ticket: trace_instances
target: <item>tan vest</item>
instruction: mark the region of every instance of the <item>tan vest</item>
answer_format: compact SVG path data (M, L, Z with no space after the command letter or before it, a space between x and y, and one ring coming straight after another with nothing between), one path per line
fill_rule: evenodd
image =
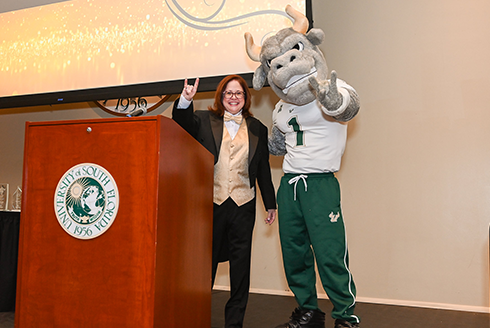
M241 125L233 141L224 123L223 139L221 145L218 162L214 165L214 203L221 205L227 199L231 197L238 206L244 205L255 197L255 192L254 188L250 188L250 183L248 171L248 158L249 150L248 131L245 119Z

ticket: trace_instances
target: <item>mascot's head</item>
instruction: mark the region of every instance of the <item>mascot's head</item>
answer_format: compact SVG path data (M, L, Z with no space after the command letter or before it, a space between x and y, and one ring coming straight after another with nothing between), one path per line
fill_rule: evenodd
M284 101L298 105L303 105L316 100L316 93L307 79L311 76L315 76L319 82L327 80L328 70L324 56L317 46L323 42L324 32L319 29L311 29L307 34L308 26L308 21L305 16L288 5L285 12L295 20L292 28L286 28L265 40L262 47L255 45L250 33L245 34L247 52L249 57L253 60L261 63L254 73L253 82L254 89L259 90L263 87L267 79L269 84L275 93Z

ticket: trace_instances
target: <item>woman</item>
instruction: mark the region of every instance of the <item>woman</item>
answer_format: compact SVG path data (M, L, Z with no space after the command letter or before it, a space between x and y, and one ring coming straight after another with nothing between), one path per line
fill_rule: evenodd
M197 91L199 79L192 85L188 85L186 79L180 99L174 103L172 118L214 155L213 231L212 284L214 283L218 262L229 261L231 293L225 308L225 328L242 327L249 292L252 233L255 221L256 203L256 193L255 186L257 180L267 213L266 224L272 224L276 217L275 191L272 183L267 142L268 130L260 121L254 118L250 111L251 95L244 79L237 75L229 75L222 80L216 89L214 107L194 112L192 100Z

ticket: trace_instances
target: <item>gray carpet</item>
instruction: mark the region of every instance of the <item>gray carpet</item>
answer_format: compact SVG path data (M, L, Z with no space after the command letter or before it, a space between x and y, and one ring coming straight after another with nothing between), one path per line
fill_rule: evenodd
M14 326L14 313L12 312L0 312L0 328L13 328Z

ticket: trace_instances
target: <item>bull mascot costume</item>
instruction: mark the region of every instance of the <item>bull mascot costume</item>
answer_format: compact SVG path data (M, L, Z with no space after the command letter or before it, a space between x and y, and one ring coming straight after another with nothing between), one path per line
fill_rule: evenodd
M250 33L245 34L247 53L251 59L260 63L253 76L253 89L260 90L267 82L280 99L273 112L273 124L269 141L269 150L272 155L284 156L283 167L284 174L277 195L280 238L286 277L290 288L295 296L298 306L293 312L288 323L278 326L284 328L325 328L325 313L318 308L316 286L315 259L323 287L333 305L331 315L335 322L335 328L358 327L360 320L354 313L356 289L348 264L348 254L345 230L341 208L340 188L334 173L339 170L342 156L346 145L347 124L358 112L360 107L358 95L352 87L337 77L337 73L332 70L329 80L326 61L318 46L324 41L324 31L314 28L308 31L308 20L304 15L288 5L285 12L294 19L293 27L280 30L277 34L266 39L261 46L256 45Z

